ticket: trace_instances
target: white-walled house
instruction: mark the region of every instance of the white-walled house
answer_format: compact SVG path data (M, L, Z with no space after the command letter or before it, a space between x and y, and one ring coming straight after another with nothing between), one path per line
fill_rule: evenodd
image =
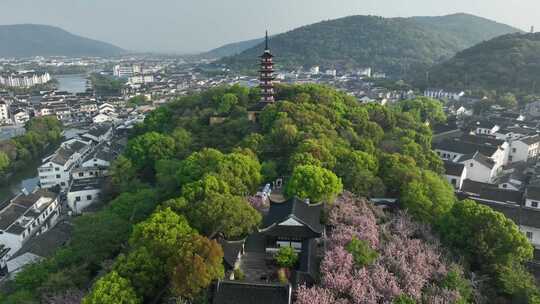
M111 139L113 134L113 130L112 125L108 124L103 124L101 125L95 126L91 128L88 132L82 135L82 137L93 141L97 143L102 143L106 141Z
M462 91L458 92L453 92L447 91L440 89L426 89L424 92L424 96L427 97L436 99L440 99L453 100L459 101L466 94Z
M472 155L477 152L479 152L491 158L499 166L505 165L507 163L508 143L503 142L501 145L494 144L476 143L465 141L459 138L454 139L447 139L433 143L433 150L444 160L456 161L460 157L466 155Z
M95 123L101 123L113 121L111 120L113 119L106 114L98 114L92 118L92 121Z
M490 158L484 155L479 152L475 152L477 153L462 156L455 160L455 162L462 164L467 168L465 178L471 180L484 183L492 183L497 176L499 167L501 166L497 166L496 162Z
M55 225L59 218L60 206L57 195L49 191L41 189L28 195L21 194L14 198L0 210L0 244L10 249L9 254L10 256L17 252L30 237L46 232Z
M115 113L115 107L112 105L108 103L104 103L100 105L99 106L98 112L101 114L106 114Z
M66 190L69 185L71 178L71 171L75 166L80 164L85 157L91 152L91 144L77 139L73 139L62 144L60 148L56 150L53 154L43 159L43 163L38 169L40 188L48 189L59 185L62 190Z
M25 110L19 109L15 111L12 113L13 121L15 124L24 124L29 121L30 118L28 114Z
M468 109L463 106L460 106L456 111L456 115L459 116L471 116L473 115L473 111L472 109Z
M445 170L445 175L449 183L456 189L461 189L463 181L467 178L467 168L464 164L452 162L450 161L446 161L444 162Z
M105 149L105 147L99 147L101 148L82 163L82 167L87 168L98 167L102 167L106 168L110 167L112 162L116 157L116 156L113 152L108 149Z
M540 212L540 187L527 187L524 197L525 197L525 205L526 207L538 209Z
M9 119L9 117L8 106L6 102L2 100L0 100L0 124L3 123L7 123Z
M510 145L509 162L517 162L526 161L537 158L540 150L540 136L538 135L531 136L525 137L512 141Z
M74 179L67 194L67 200L69 208L76 214L81 214L83 210L91 205L96 202L99 201L102 187L103 179L99 178L91 178L87 179Z
M478 121L476 124L475 133L481 135L494 135L498 131L500 130L500 126L495 123L491 121Z

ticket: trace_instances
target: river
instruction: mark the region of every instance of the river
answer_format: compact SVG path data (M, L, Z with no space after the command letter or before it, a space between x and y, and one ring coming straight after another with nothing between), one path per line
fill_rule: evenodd
M71 93L81 93L86 91L86 87L87 81L85 74L70 74L68 75L54 75L54 77L58 82L58 90L63 91L67 91Z
M38 158L34 160L29 162L25 167L20 169L5 182L0 182L0 203L12 197L20 192L24 188L31 192L37 184L38 180L37 175L37 169L41 164L41 159Z

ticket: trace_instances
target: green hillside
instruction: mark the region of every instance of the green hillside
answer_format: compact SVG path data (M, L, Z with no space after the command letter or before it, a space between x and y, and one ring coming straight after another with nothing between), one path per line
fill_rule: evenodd
M56 27L43 25L25 24L20 24L16 25L0 25L0 57L21 57L44 56L115 56L126 52L126 51L111 44L78 36Z
M206 58L214 59L215 58L219 58L236 55L263 42L265 38L259 38L255 39L227 44L209 51L200 55L201 57Z
M302 27L276 36L271 39L271 47L279 66L287 68L305 66L320 65L324 68L351 68L369 66L393 75L407 75L416 70L423 69L451 57L456 53L479 42L500 35L518 31L520 30L472 15L457 14L440 17L385 18L374 16L354 16L322 22ZM256 58L262 51L264 45L260 44L235 56L225 58L219 62L237 69L255 68Z
M510 34L495 38L458 53L454 58L433 68L430 72L428 83L424 77L416 81L418 85L439 87L453 89L489 90L506 91L517 93L528 93L539 92L540 84L540 33L533 34Z

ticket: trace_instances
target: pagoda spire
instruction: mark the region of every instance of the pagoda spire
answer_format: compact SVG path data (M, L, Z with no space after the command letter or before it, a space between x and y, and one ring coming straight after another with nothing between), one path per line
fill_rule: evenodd
M266 31L265 40L265 49L263 55L261 56L260 75L261 101L265 103L272 103L275 101L274 96L274 89L273 85L274 77L273 60L273 56L270 51L269 46L268 31Z

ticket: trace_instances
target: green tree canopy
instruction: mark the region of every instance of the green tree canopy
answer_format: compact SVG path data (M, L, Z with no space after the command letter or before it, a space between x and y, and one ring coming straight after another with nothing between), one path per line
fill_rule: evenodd
M398 105L399 109L404 112L412 114L419 122L428 122L432 124L437 124L446 121L446 116L443 109L441 102L437 100L425 97L416 97L418 98L401 101Z
M193 235L190 241L189 250L185 246L172 257L169 262L170 268L170 275L173 293L179 296L191 299L195 297L201 290L209 286L212 281L222 278L224 276L223 259L223 251L221 247L215 240L211 240L199 235Z
M123 254L118 257L112 269L117 272L122 277L128 279L137 295L146 299L152 299L160 290L166 282L165 264L157 257L146 246L142 246L136 248L127 255Z
M83 299L82 304L135 304L142 303L141 299L137 297L136 293L128 280L120 276L116 271L113 271L103 277L95 283L91 292Z
M330 203L343 189L342 181L332 172L326 169L317 166L309 165L305 165L303 166L297 166L294 170L292 176L288 182L286 190L288 196L297 196L303 199L309 199L316 202L326 201Z
M445 179L430 171L423 171L420 179L416 179L403 186L401 193L401 197L400 201L405 209L406 209L418 220L430 223L435 223L444 215L451 210L455 200L453 189Z
M155 132L149 132L130 140L125 153L129 159L133 162L136 167L140 169L153 169L155 166L155 162L159 160L171 158L175 153L175 143L172 137Z
M249 204L245 198L225 193L213 193L205 198L204 200L195 202L186 206L185 213L189 219L191 224L205 235L211 238L218 233L223 233L226 238L235 238L244 237L255 229L261 221L261 215Z
M440 235L445 243L462 252L476 269L482 269L490 273L497 270L497 268L527 261L532 258L533 249L532 246L516 224L499 212L470 200L465 200L456 203L449 213L442 220L440 224Z
M166 208L154 213L146 220L140 223L135 226L129 243L135 248L145 246L151 249L155 255L161 257L164 261L174 254L181 248L183 243L189 241L190 238L196 231L190 227L187 221L184 217L173 212L170 208Z

